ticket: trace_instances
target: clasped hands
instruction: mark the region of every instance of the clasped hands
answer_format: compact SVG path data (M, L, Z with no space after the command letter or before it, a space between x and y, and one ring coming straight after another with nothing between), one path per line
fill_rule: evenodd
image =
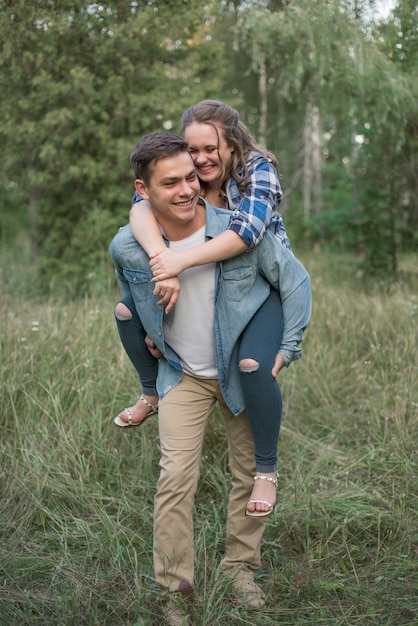
M169 313L177 302L180 290L180 284L177 275L181 273L185 268L181 261L181 253L168 248L151 256L150 265L153 275L153 281L155 283L154 295L159 296L158 305L165 305L165 312Z

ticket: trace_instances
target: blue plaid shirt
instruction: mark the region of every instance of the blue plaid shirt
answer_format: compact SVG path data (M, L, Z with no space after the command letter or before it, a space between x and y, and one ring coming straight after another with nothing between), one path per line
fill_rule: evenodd
M229 207L233 211L228 228L237 233L250 248L254 248L261 240L267 228L270 228L273 232L287 248L291 248L290 242L287 236L282 217L277 208L281 201L283 196L276 170L273 166L261 153L251 152L246 162L248 170L248 181L244 196L240 193L236 179L231 178L227 181L226 190ZM243 169L238 174L243 175Z

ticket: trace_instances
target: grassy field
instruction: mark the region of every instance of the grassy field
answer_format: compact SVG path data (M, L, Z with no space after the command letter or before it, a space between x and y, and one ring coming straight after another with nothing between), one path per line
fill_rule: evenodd
M217 567L223 552L228 476L224 431L219 415L215 414L207 437L196 509L197 589L200 601L196 625L412 626L418 622L418 486L417 482L418 386L418 259L405 259L409 273L396 283L364 284L351 259L314 252L302 257L313 278L314 314L304 344L304 358L280 375L284 399L284 421L281 435L279 497L275 517L268 522L258 581L268 595L268 607L257 616L234 604ZM0 411L0 626L22 625L155 626L162 623L152 565L152 511L159 456L156 420L149 420L141 430L121 431L113 427L111 418L138 395L136 377L121 348L112 317L118 291L69 303L25 297L25 273L9 254L1 257L0 312L1 370Z

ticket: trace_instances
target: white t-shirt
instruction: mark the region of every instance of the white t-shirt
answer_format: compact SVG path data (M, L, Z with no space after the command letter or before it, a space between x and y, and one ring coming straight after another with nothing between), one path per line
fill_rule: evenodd
M180 358L184 371L192 376L206 378L217 378L217 372L214 345L214 334L215 262L195 267L188 268L179 275L181 289L178 300L172 311L164 316L163 328L165 340ZM184 240L170 242L170 247L174 250L183 250L205 243L205 226Z

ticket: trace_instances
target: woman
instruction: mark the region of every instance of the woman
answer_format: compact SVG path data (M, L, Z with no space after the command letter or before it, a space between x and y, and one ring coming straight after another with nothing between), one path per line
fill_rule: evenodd
M187 141L201 184L202 196L214 206L233 210L228 230L202 245L179 253L167 248L155 219L145 201L136 202L132 207L130 217L131 227L136 238L149 255L156 286L155 293L168 312L175 304L179 291L177 275L189 267L227 259L258 245L267 227L272 229L284 245L290 247L282 219L276 209L282 197L275 157L256 144L234 109L220 102L207 100L188 109L183 116L183 135ZM277 472L277 449L282 410L282 398L275 378L282 367L299 357L300 353L281 355L279 351L282 337L281 304L278 293L272 289L269 297L250 322L240 339L239 368L242 375L242 386L246 407L253 432L256 455L256 471L254 486L246 511L249 516L262 517L272 514L276 500ZM138 349L132 351L131 359L139 373L144 393L137 403L120 414L114 421L119 426L138 425L157 410L158 398L152 378L152 367L156 367L144 343L144 332L131 301L124 300L118 305L116 314L121 338L125 345L131 342L122 336L128 329L123 323L124 319L135 318L137 342L141 344L141 359Z

